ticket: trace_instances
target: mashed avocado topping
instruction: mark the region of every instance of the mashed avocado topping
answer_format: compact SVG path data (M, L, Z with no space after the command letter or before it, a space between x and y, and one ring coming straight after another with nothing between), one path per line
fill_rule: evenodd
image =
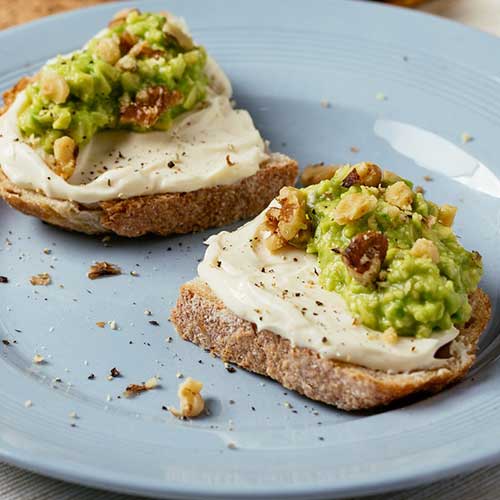
M271 208L266 215L266 225L271 234L265 241L269 249L275 251L286 244L302 247L309 253L317 254L320 284L325 289L339 293L345 300L355 319L368 327L391 335L427 337L434 331L449 329L453 325L464 324L472 313L467 297L477 286L482 274L481 256L476 252L469 252L461 246L451 227L457 209L449 205L439 206L425 199L422 192L413 191L411 183L370 163L362 163L357 165L340 167L332 178L303 189L288 188L280 194L281 209Z
M94 134L103 129L128 128L136 131L165 130L171 126L172 120L205 99L207 83L205 72L206 54L203 47L196 46L176 19L167 15L140 13L137 9L117 14L106 30L95 37L81 50L66 56L60 56L46 64L25 91L26 98L18 116L18 126L24 137L34 146L42 148L54 161L57 173L65 177L69 177L79 147L89 141Z

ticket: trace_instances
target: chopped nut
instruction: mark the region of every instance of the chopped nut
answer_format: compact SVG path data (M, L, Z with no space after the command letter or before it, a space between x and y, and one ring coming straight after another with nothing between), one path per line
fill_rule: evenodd
M103 261L95 262L90 268L87 274L88 278L92 280L96 279L103 276L108 276L117 275L121 274L121 269L117 266L113 264Z
M312 164L305 167L301 175L301 182L304 187L311 185L316 184L324 180L331 179L335 174L339 167L338 165L324 165L322 162L317 164Z
M73 173L75 168L77 148L73 139L67 135L54 140L54 150L55 166L54 170L56 174L67 180Z
M31 400L26 400L24 404L24 405L26 408L30 408L33 404Z
M338 224L343 225L347 224L356 220L368 213L374 210L377 204L377 199L375 196L365 193L348 193L341 198L335 209L334 219Z
M120 59L121 55L120 48L118 42L112 38L106 37L98 41L96 48L96 53L99 58L112 65L113 65Z
M128 54L127 54L120 58L116 64L117 67L123 71L127 71L132 72L136 71L137 67L137 62L135 58Z
M418 257L430 258L434 263L438 263L440 259L439 251L434 242L425 238L421 238L416 240L410 252L413 256Z
M138 38L127 30L120 34L119 41L119 46L121 54L125 55L129 53L129 51L138 43Z
M412 191L404 181L399 181L389 186L388 186L384 194L384 197L387 202L403 210L411 210L413 201L414 195Z
M266 213L266 217L262 228L272 232L265 240L266 247L271 251L275 251L286 246L288 244L299 247L303 247L311 235L311 224L307 216L306 209L306 194L298 189L291 187L282 188L278 197L280 208L274 207L270 208Z
M39 354L35 354L33 358L33 363L38 364L42 364L44 362L44 358L43 356Z
M367 231L367 232L356 235L342 254L342 259L350 274L359 282L365 286L370 286L376 279L380 272L383 263L387 253L388 245L387 237L382 233L375 231Z
M205 404L203 398L200 393L203 387L202 383L189 377L179 386L178 392L178 396L180 400L180 410L170 407L169 410L172 414L178 418L192 418L201 414L205 407Z
M48 286L51 282L51 278L49 274L47 273L40 273L40 274L32 276L30 279L30 283L34 286Z
M164 111L181 103L183 98L182 94L176 90L170 91L167 87L161 86L153 86L141 90L136 94L135 102L125 103L120 106L120 124L135 124L145 128L151 128L158 120Z
M69 87L65 79L58 72L47 69L40 74L40 91L46 98L57 104L61 104L65 102L69 95L70 91Z
M142 384L131 384L127 386L123 394L126 397L132 397L143 392L154 389L159 385L157 377L152 377Z
M96 325L100 328L104 328L106 324L104 321L99 321L95 323L97 324Z
M355 164L343 181L341 186L349 188L353 185L362 185L374 187L378 186L381 182L382 178L382 171L378 165L367 162Z
M109 327L110 325L111 330L117 330L118 328L117 322L114 320L110 320L112 321L108 321Z
M457 211L457 207L447 204L445 204L440 207L439 212L438 221L442 224L446 226L451 227L453 224Z
M434 180L431 176L427 175L426 174L423 178L426 182L430 182Z
M395 344L398 342L399 338L397 332L393 327L389 327L383 332L382 337L385 342L391 344Z

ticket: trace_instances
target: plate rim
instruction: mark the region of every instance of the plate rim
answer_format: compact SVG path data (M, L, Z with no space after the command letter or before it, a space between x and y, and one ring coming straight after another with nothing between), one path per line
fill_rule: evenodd
M263 489L253 493L236 494L232 486L221 488L212 484L208 492L201 487L190 487L178 484L171 487L168 483L157 480L141 481L140 476L125 478L118 473L100 472L90 465L81 463L77 471L60 458L52 458L49 462L18 449L3 447L0 442L0 459L4 462L38 474L84 486L131 494L137 494L154 497L186 499L191 498L299 498L303 499L332 498L341 498L347 495L369 495L419 486L464 473L470 473L482 467L500 462L500 444L497 450L485 452L478 451L466 457L449 460L439 469L427 469L421 465L416 473L411 476L404 473L390 477L385 476L382 480L376 483L368 481L352 485L339 483L315 488L308 486L288 486L289 490L281 485L267 485ZM51 15L0 31L0 42L35 29L42 29L46 26L76 17L82 13L101 11L111 11L138 4L133 1L119 1L85 7ZM398 11L404 15L422 20L426 18L434 19L436 23L450 26L462 32L465 37L476 36L488 43L500 43L500 39L491 34L461 23L432 14L391 5L369 4L362 2L350 2L352 8L394 11ZM346 0L334 0L338 3L347 3Z

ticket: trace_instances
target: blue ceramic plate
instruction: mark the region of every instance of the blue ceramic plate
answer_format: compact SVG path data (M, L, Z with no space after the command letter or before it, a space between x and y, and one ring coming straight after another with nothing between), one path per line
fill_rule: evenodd
M9 346L0 344L0 458L28 469L65 480L127 492L176 498L317 498L374 493L428 482L500 460L500 365L495 361L500 351L500 269L498 256L500 245L500 57L500 41L458 25L418 13L361 2L297 0L277 3L264 0L201 3L183 0L140 2L144 10L168 9L186 17L194 34L230 73L239 105L248 108L273 147L297 158L303 164L316 161L347 162L370 160L400 173L424 186L430 198L460 206L456 227L466 247L477 249L484 256L485 276L482 285L492 299L494 317L481 342L477 364L464 382L438 395L377 413L349 414L311 402L266 379L242 371L228 373L221 362L177 337L167 319L180 285L195 275L197 262L204 253L202 242L210 233L164 239L114 240L107 247L99 239L63 232L0 205L0 274L8 276L11 283L0 285L0 338L11 341ZM121 5L108 5L53 17L0 33L0 87L4 90L51 56L77 48L97 31ZM161 408L176 403L177 371L203 380L211 416L182 423ZM93 260L105 260L121 265L124 275L95 281L88 280L85 273ZM118 398L127 384L140 382L158 373L162 387L133 399ZM48 271L55 282L49 287L31 287L29 276ZM95 322L115 320L120 329L98 328ZM106 380L112 367L119 368L123 377ZM35 352L45 356L46 364L32 365ZM462 144L464 131L475 140Z

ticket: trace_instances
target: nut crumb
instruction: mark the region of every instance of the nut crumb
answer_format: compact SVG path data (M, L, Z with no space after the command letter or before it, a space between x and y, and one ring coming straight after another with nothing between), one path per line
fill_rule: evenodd
M149 310L147 308L144 312L144 315L149 316L153 315L151 314L153 313Z
M88 278L92 280L96 279L100 277L107 276L117 275L121 274L121 269L117 266L113 264L103 261L95 262L90 268L87 274Z
M358 147L352 146L351 145L350 150L353 153L359 153L360 149Z
M432 182L434 180L431 176L427 175L426 175L422 178L427 182Z
M142 384L131 384L127 386L123 394L127 398L135 396L143 392L151 390L159 386L159 382L156 377L152 377Z
M228 442L227 444L227 448L230 449L236 449L237 447L235 443L233 442Z
M97 324L96 325L100 328L104 328L106 324L104 321L99 321L95 323Z
M464 132L461 135L461 140L463 144L465 144L474 140L474 137L469 134L470 133Z
M111 330L117 330L118 328L118 326L115 320L111 320L113 321L108 321L109 327L110 325Z
M33 363L37 364L41 364L44 363L45 358L41 355L39 354L35 354L33 358Z
M48 286L52 281L50 275L47 273L40 273L40 274L32 276L30 279L30 283L34 286Z
M47 248L44 248L43 251L44 254L48 255L52 253L51 249Z
M24 404L25 407L28 408L32 407L33 405L32 401L30 400L26 400Z
M184 375L180 372L177 372L176 374L176 378L181 379L179 378L183 378Z

